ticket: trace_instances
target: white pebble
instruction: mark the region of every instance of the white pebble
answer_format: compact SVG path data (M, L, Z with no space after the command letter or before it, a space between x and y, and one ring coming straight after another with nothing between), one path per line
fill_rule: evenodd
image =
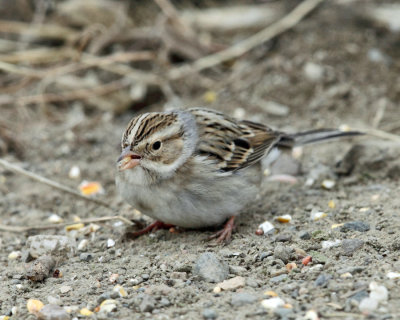
M312 212L310 216L311 220L316 221L317 221L327 216L327 214L323 212L318 211L316 212Z
M15 260L21 257L22 253L21 255L21 251L13 251L8 255L8 259L11 260Z
M398 272L389 272L385 275L390 279L400 279L400 273Z
M275 229L273 225L268 221L266 221L261 224L260 224L258 228L263 230L264 234L270 233L271 232Z
M279 297L275 297L273 298L261 300L261 304L264 308L272 310L282 306L286 303Z
M58 215L53 213L53 214L50 215L48 219L49 222L52 223L59 223L63 222L63 219L59 216Z
M310 80L313 81L317 81L321 79L324 73L324 71L323 67L317 64L311 62L307 62L303 68L303 72L306 77Z
M69 178L74 179L79 179L81 176L81 172L79 167L77 166L72 166L69 172Z
M302 319L305 320L319 320L319 318L317 312L313 310L309 310L305 315L306 316Z
M322 187L329 190L333 188L335 186L335 182L334 180L326 179L322 182Z
M233 115L235 118L242 119L245 117L246 113L244 109L242 108L236 108L233 113Z
M322 248L326 249L329 248L336 247L340 245L342 241L338 239L333 240L335 241L323 241L321 242Z
M109 248L114 247L115 243L116 242L112 239L110 237L107 241L107 247Z
M386 287L382 285L378 285L375 281L371 282L369 286L370 290L370 298L377 300L379 302L388 300L388 291Z
M78 245L77 249L80 251L84 251L86 249L89 242L87 239L83 239L83 241L82 239Z
M359 307L360 311L364 313L369 313L377 309L378 305L378 301L369 297L367 298L365 298L360 302Z

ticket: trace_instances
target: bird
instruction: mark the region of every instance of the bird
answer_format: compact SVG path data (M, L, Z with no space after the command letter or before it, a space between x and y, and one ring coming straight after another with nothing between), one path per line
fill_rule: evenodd
M225 223L224 227L210 238L216 238L218 243L226 243L230 241L236 218L257 196L261 179L260 160L275 149L285 149L321 141L342 137L360 135L359 131L342 131L334 129L317 129L291 134L274 130L263 124L245 120L241 120L213 110L204 108L190 108L192 109L142 113L132 118L122 136L121 143L121 153L117 161L116 186L118 192L125 201L156 221L145 228L130 234L133 238L158 229L174 226L190 229L197 229L221 226Z

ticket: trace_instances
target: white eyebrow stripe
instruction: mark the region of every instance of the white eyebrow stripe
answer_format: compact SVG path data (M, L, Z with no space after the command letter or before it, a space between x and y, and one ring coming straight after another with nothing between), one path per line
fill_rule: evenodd
M135 136L138 129L141 124L143 119L149 115L149 113L145 113L143 114L142 114L136 123L134 127L130 132L127 138L127 141L133 141L133 139Z

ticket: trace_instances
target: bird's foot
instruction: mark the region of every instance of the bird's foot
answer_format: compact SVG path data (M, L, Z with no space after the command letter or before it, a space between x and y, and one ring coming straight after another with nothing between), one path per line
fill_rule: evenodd
M133 239L141 236L148 233L158 231L156 230L163 229L169 229L173 227L175 227L171 224L167 224L160 221L155 221L146 227L138 231L134 232L130 232L126 234L126 237L129 238Z
M209 237L209 240L217 238L216 239L218 240L216 240L218 244L224 243L226 244L230 243L233 230L235 226L234 222L235 218L235 216L232 216L225 224L222 230L219 231L213 234Z

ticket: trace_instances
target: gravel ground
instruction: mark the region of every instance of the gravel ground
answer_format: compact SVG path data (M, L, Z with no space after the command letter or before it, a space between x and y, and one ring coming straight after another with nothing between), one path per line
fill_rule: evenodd
M125 225L118 221L38 231L0 234L0 314L15 319L36 319L36 315L27 311L27 299L38 299L47 306L40 311L45 319L67 319L91 317L95 319L319 319L400 319L400 200L399 196L400 144L371 137L357 137L349 140L306 147L293 158L282 158L265 172L261 195L240 216L231 244L219 247L205 240L213 230L161 230L132 241L124 239ZM203 105L234 115L263 122L287 132L346 124L359 128L370 127L383 104L384 112L379 125L384 130L399 121L399 33L393 32L357 10L358 1L338 1L321 7L292 30L279 37L273 44L257 49L239 62L245 70L240 81L228 82L212 102L201 94L182 89L182 104L186 106ZM134 111L117 116L97 110L84 111L76 105L58 110L62 117L55 120L35 110L18 127L18 137L23 142L25 157L22 163L11 153L4 157L25 168L75 188L84 180L100 182L105 192L98 197L116 208L115 212L49 188L0 167L0 220L3 225L37 225L60 219L68 221L119 214L129 218L151 219L141 217L117 196L114 184L114 166L121 134ZM254 233L265 220L271 222L275 229L261 237ZM2 110L2 116L14 122L17 112L12 108ZM68 176L72 166L80 167L80 176L75 179ZM275 218L290 214L290 223L281 223ZM287 180L282 174L296 175ZM71 129L76 118L82 120ZM151 107L160 111L163 104Z

